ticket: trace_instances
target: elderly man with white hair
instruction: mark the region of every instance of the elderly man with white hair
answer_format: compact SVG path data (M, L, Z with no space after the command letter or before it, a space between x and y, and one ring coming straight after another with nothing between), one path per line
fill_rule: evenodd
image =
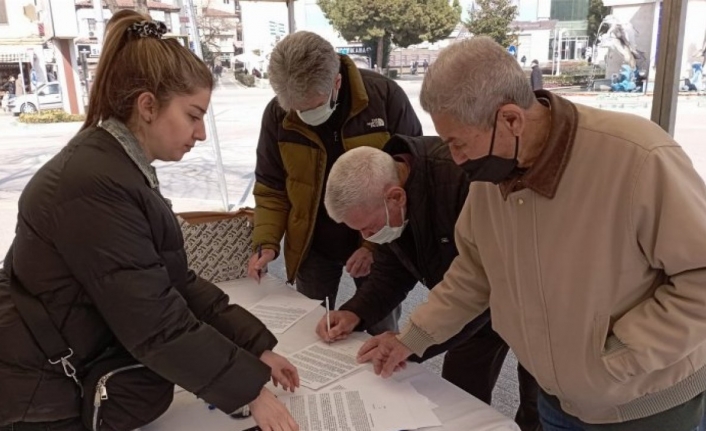
M287 281L296 283L297 290L310 298L329 301L333 308L344 267L358 286L371 270L373 244L363 241L358 232L329 219L323 204L324 185L332 165L345 151L361 146L382 147L394 133L421 136L422 128L404 91L393 81L371 70L359 70L350 58L336 53L332 45L317 34L303 31L288 36L278 43L270 56L269 79L276 96L265 109L257 152L254 193L256 202L253 238L253 255L249 263L249 275L257 279L265 266L279 254L283 236ZM377 333L396 328L399 309L369 331Z
M475 37L444 49L425 77L420 97L422 106L429 113L441 138L448 144L454 159L474 182L456 227L456 243L459 253L441 283L430 291L429 299L412 313L409 324L398 336L384 334L369 341L361 350L359 361L373 361L376 372L388 377L412 353L422 354L429 346L445 341L490 306L493 326L540 385L538 409L544 431L572 430L611 431L655 430L686 431L697 430L706 399L706 187L682 148L657 125L634 115L605 111L573 103L547 91L532 92L521 67L500 45L485 37Z
M457 254L453 233L455 224L468 194L469 182L463 170L455 165L448 148L439 137L413 137L394 136L382 150L369 147L356 148L341 156L333 166L326 187L325 206L332 219L359 231L369 241L379 243L370 275L351 299L330 315L330 332L325 317L321 319L316 329L318 335L329 342L347 337L354 330L364 330L387 315L401 303L418 282L430 289L440 282ZM446 351L441 375L447 380L490 405L493 390L509 347L492 328L487 311L470 322L458 333L445 342L427 349L422 357L414 360L424 361ZM540 430L536 407L537 385L530 373L519 367L520 406L515 419L523 431Z

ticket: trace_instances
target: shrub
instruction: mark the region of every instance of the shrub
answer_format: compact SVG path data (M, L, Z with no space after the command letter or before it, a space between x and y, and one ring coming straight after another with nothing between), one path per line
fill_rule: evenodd
M236 73L235 76L236 80L247 87L254 87L255 85L255 77L249 74L241 73Z
M85 121L85 115L79 114L69 114L62 110L47 110L34 113L24 113L20 115L18 120L23 123L32 124L52 123L71 122L80 122Z
M583 75L565 75L564 74L557 76L543 76L543 83L546 88L562 87L571 86L583 86L587 85L589 78L589 74Z
M561 62L561 70L562 74L569 75L589 75L591 70L593 66L589 64L585 61L575 61L567 60Z

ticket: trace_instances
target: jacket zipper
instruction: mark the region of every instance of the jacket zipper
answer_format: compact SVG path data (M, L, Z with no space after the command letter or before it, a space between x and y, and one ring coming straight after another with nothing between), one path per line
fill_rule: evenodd
M417 262L414 262L412 266L419 272L420 277L419 279L424 286L429 289L435 286L428 286L427 281L425 276L431 274L426 265L426 261L421 254L422 250L424 250L420 247L421 235L421 231L417 225L410 219L410 223L412 230L415 245L417 252ZM426 198L424 200L426 203ZM416 267L414 264L416 263Z
M103 401L108 400L107 381L113 376L122 372L145 367L141 364L135 364L129 366L121 367L107 373L100 378L97 383L94 399L94 407L92 425L92 431L99 431L98 424L100 408Z
M318 213L312 209L312 213L315 214L311 229L306 239L304 251L294 272L295 278L302 263L303 257L307 255L310 249L313 235L316 225L316 213ZM314 203L317 207L321 199L321 195L325 186L325 182L322 177L321 183ZM339 134L338 130L334 130L334 141L337 145L339 141ZM348 121L351 118L349 114L349 118L346 119L341 127L341 134L342 136L342 131ZM326 152L325 145L320 139L321 143L322 150ZM291 284L293 284L295 280L287 281ZM324 165L324 170L323 174L325 175L325 171L326 167ZM325 163L329 162L327 158ZM344 148L344 154L345 152L345 146Z
M173 208L170 207L166 200L161 194L161 192L157 189L151 189L157 194L158 200L162 202L163 207L167 209L170 216L171 223L175 230L178 236L181 237L181 242L184 243L183 234L177 218L174 212Z

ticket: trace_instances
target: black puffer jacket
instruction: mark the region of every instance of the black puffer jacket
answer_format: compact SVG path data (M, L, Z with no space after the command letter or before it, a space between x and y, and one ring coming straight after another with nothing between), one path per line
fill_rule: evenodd
M157 373L229 413L254 399L270 376L270 369L258 359L262 352L273 347L277 340L257 319L239 306L228 304L228 297L217 287L201 279L188 269L181 232L174 214L156 189L150 188L146 179L116 139L102 128L90 128L80 133L33 177L20 198L18 221L11 264L21 286L42 301L53 321L75 352L75 361L79 366L94 358L110 346L123 346L138 360ZM0 425L21 421L52 421L79 416L80 399L76 385L56 366L50 366L21 321L9 294L7 275L0 270Z
M362 320L357 330L363 330L376 323L386 316L405 299L408 293L420 282L430 289L440 282L457 254L454 233L455 224L468 195L470 182L462 169L454 163L448 148L439 137L409 137L396 135L384 146L384 151L391 155L408 154L413 158L410 174L404 186L407 196L407 213L408 225L400 238L388 244L381 245L376 248L371 273L352 298L339 308L355 313ZM490 320L488 311L468 324L460 333L441 345L430 348L425 357L432 357L469 338Z

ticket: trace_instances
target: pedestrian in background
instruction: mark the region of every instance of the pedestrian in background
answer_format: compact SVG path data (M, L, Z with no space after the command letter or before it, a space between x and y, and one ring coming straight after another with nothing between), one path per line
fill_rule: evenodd
M532 67L530 81L532 90L535 91L543 89L543 76L537 60L533 60L530 67Z

